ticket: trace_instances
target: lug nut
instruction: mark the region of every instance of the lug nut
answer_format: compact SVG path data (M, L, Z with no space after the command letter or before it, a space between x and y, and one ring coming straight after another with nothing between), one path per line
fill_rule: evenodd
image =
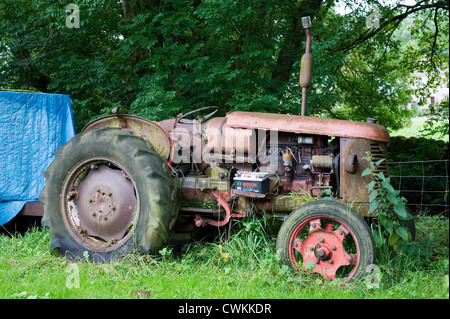
M70 200L74 199L79 194L75 191L70 191L67 196L67 199Z
M336 250L336 246L332 245L331 248L334 252Z

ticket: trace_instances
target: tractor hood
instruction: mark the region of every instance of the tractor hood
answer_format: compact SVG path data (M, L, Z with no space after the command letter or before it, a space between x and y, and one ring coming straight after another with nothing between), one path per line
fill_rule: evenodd
M388 131L382 126L377 124L351 121L323 118L294 115L236 111L231 113L226 116L227 120L226 124L230 127L238 128L259 129L272 130L302 134L309 134L350 138L360 138L387 143L391 140Z

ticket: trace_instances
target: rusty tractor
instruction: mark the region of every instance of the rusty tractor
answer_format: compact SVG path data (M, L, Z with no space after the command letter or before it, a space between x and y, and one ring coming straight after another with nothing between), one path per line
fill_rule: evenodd
M300 83L303 91L301 115L274 114L236 111L221 117L213 117L217 109L209 107L179 115L175 118L157 122L113 110L113 114L91 122L69 142L56 152L54 161L45 172L47 182L40 199L44 204L43 225L48 227L52 239L51 247L72 258L82 258L87 250L92 261L101 262L122 256L131 251L156 253L168 243L174 234L185 234L204 227L223 227L233 219L268 213L283 220L276 241L276 249L281 261L299 271L308 268L330 280L337 278L349 279L360 278L365 272L367 266L374 263L375 247L371 232L363 217L367 217L369 205L366 186L372 179L372 175L360 176L370 163L362 158L370 151L373 162L386 158L386 149L390 138L386 129L370 120L366 123L305 116L307 90L310 85L312 67L310 22L307 16L302 21L307 34L306 51L301 64ZM387 175L388 167L386 159L376 168ZM324 194L332 196L333 200L323 199Z

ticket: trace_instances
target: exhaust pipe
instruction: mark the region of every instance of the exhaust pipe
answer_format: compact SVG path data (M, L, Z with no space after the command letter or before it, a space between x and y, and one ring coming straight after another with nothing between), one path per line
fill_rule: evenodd
M306 34L306 46L304 55L302 57L301 61L300 76L299 83L302 88L302 95L301 116L306 116L306 107L307 91L311 84L312 74L313 58L311 54L311 20L309 16L306 17L302 17L302 24Z

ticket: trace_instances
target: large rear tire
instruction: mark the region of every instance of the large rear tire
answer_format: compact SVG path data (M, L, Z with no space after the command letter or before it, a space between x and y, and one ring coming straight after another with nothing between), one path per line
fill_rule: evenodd
M85 259L88 255L91 261L102 262L118 258L134 250L143 253L156 253L168 243L178 212L176 196L177 190L177 180L170 175L166 160L156 153L149 142L124 130L113 128L105 128L88 131L77 135L55 153L56 158L43 174L47 180L40 199L44 204L43 226L48 227L51 237L51 247L58 250L70 259Z

